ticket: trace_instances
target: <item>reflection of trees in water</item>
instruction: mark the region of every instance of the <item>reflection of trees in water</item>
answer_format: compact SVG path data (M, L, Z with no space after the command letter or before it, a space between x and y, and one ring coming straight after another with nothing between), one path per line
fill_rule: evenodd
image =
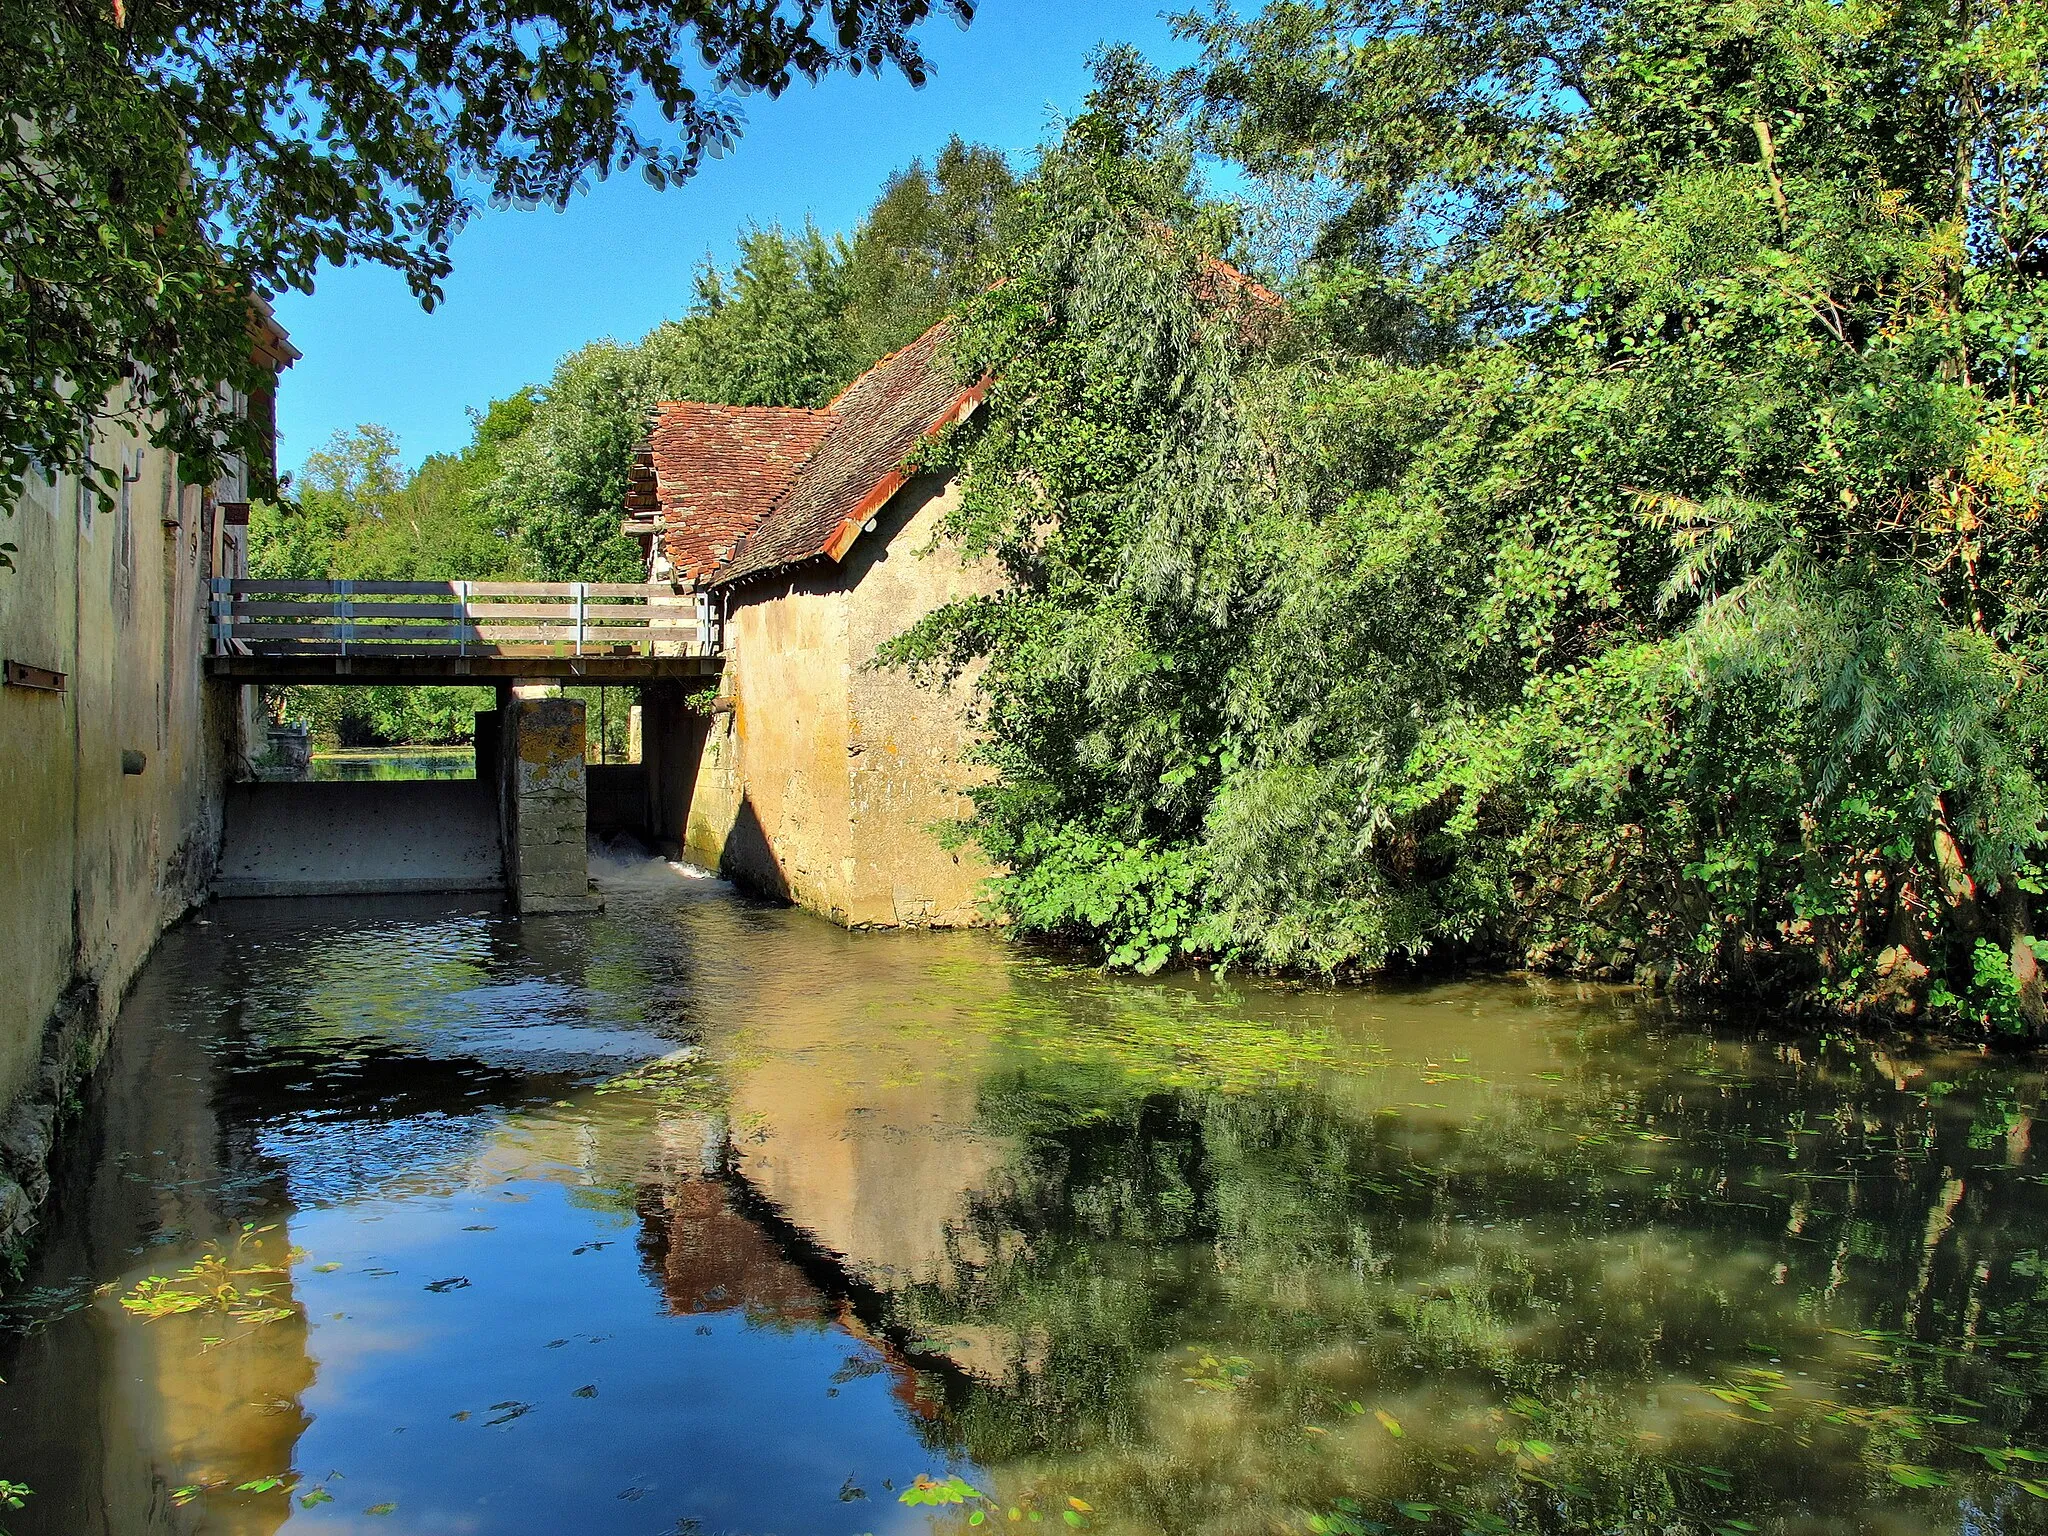
M2047 1509L1964 1447L2041 1444L2048 1422L2038 1352L2048 1353L2041 1186L2026 1164L2038 1075L1975 1064L1963 1090L1928 1097L1898 1091L1889 1061L1847 1049L1799 1050L1674 1032L1621 1042L1604 1035L1570 1080L1482 1093L1484 1112L1458 1121L1359 1098L1355 1082L1244 1093L1152 1089L1134 1075L1119 1098L1061 1061L1029 1055L983 1081L982 1119L1020 1139L1018 1155L973 1201L951 1278L902 1288L890 1307L911 1331L993 1330L1008 1341L1008 1381L972 1390L955 1411L967 1452L979 1462L1058 1464L1075 1485L1162 1530L1228 1529L1255 1509L1322 1508L1349 1492L1487 1509L1539 1529L1646 1529L1679 1515L1835 1508L1919 1498L1898 1486L1931 1464L1958 1486L1926 1496L1926 1515L1954 1526L1959 1495L2022 1525ZM1197 1355L1243 1363L1208 1382ZM1893 1330L1900 1343L1843 1336Z

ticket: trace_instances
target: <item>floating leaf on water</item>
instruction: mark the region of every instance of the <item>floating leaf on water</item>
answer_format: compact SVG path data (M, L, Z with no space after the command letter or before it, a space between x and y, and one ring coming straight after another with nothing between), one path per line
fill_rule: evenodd
M340 1270L343 1266L338 1262L330 1261L314 1266L314 1273L330 1273Z
M985 1499L986 1495L955 1474L940 1482L924 1474L919 1474L910 1486L899 1494L899 1502L908 1505L960 1505L971 1499Z
M595 1384L588 1384L575 1390L572 1395L581 1398L589 1399L594 1398L598 1395L598 1390Z
M282 1475L273 1475L252 1480L236 1485L235 1491L260 1493L270 1491L285 1483L286 1477Z
M1204 1354L1196 1362L1196 1373L1187 1376L1183 1379L1205 1391L1233 1392L1248 1384L1251 1376L1251 1363L1248 1358L1237 1356L1215 1356ZM1197 1347L1189 1346L1191 1352Z
M1395 1418L1384 1410L1375 1408L1372 1415L1388 1433L1396 1438L1405 1438L1405 1432L1403 1428Z
M369 1506L365 1511L367 1515L380 1517L392 1515L398 1508L397 1503L388 1501Z
M322 1504L335 1502L333 1496L323 1487L316 1487L311 1491L299 1497L299 1502L303 1508L312 1508Z
M1907 1488L1920 1489L1946 1486L1949 1480L1945 1474L1932 1468L1901 1463L1893 1463L1887 1467L1887 1474L1893 1482Z

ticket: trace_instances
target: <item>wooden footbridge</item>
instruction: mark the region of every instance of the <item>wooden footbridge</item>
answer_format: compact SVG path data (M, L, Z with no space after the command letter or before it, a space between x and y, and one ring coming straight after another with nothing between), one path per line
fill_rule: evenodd
M705 727L685 700L689 681L716 677L722 663L714 611L705 600L666 585L484 582L360 582L216 579L210 596L208 673L218 685L465 684L494 687L497 707L476 715L476 779L441 783L241 783L230 787L219 896L346 894L504 889L522 913L590 911L586 851L590 781L601 774L609 801L634 807L633 822L655 842L678 839ZM645 715L642 762L626 766L586 764L584 703L518 684L561 683L636 685Z
M498 683L514 678L626 683L705 676L718 671L719 635L708 600L659 584L466 582L364 582L216 579L211 592L209 674L245 683Z

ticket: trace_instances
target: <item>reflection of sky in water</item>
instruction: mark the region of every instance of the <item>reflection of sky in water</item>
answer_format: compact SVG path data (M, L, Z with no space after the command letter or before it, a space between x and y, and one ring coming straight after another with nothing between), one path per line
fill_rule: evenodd
M283 1169L289 1201L300 1208L325 1205L374 1193L392 1180L452 1162L485 1137L498 1122L497 1115L424 1114L385 1122L311 1115L262 1127L254 1140L258 1155Z
M741 1307L673 1315L650 1291L631 1218L578 1206L560 1183L518 1178L455 1196L355 1203L296 1217L291 1236L320 1261L343 1266L300 1281L317 1376L302 1402L313 1422L298 1444L297 1463L314 1477L337 1468L337 1512L394 1500L406 1531L645 1534L680 1530L815 1533L922 1529L882 1482L937 1467L913 1430L872 1347L824 1317L751 1322ZM294 1518L309 1530L348 1528L323 1506ZM437 1293L427 1285L468 1280Z

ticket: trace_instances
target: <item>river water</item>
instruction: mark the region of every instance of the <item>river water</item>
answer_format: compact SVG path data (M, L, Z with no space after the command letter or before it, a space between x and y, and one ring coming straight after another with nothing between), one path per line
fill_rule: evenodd
M76 1133L47 1236L9 1302L0 1347L0 1476L34 1490L0 1524L16 1536L159 1532L856 1533L1051 1526L1107 1532L1986 1532L2048 1531L2048 1164L2035 1140L2041 1061L1776 1036L1754 1020L1682 1021L1630 995L1497 980L1351 990L1109 977L970 934L854 935L657 863L609 869L604 916L523 920L434 900L220 904L169 934L142 975Z

